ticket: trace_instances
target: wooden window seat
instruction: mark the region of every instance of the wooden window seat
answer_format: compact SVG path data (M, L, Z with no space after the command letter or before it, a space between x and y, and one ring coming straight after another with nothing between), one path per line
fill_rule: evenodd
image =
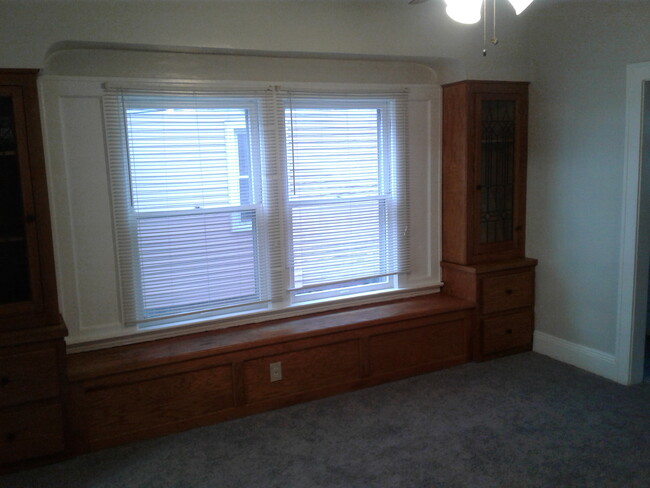
M68 373L70 388L69 414L71 454L79 453L161 435L373 385L466 362L471 358L470 341L475 304L441 294L435 294L381 304L259 324L68 355ZM282 379L271 382L270 363L280 363Z

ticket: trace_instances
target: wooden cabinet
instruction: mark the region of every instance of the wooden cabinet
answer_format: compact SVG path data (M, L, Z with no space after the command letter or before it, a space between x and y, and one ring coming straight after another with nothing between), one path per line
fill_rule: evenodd
M58 337L63 333L60 327L48 329L33 329L29 332L39 332L41 341L34 343L33 338L19 333L3 333L0 338L4 347L0 348L0 472L10 468L13 463L61 453L64 449L65 442L63 404L64 375L62 367L65 353L62 340Z
M301 349L286 353L251 360L243 362L243 370L244 398L247 403L265 402L292 395L303 394L356 381L360 376L360 350L357 339L350 340ZM275 364L281 365L281 379L277 381L270 380L270 364Z
M482 360L508 354L532 349L534 296L534 271L537 261L529 258L518 259L477 265L461 265L443 262L442 268L445 293L477 303L477 313L476 322L472 336L472 351L474 360Z
M471 264L523 257L525 249L525 206L527 127L527 83L518 82L464 81L443 86L442 199L442 261L464 264Z
M36 72L32 70L0 70L0 440L0 470L14 463L59 453L64 450L64 414L65 350L63 338L67 333L58 312L47 192L36 84Z
M443 86L442 237L442 261L443 293L476 302L477 317L472 338L473 359L479 360L531 349L533 336L534 270L537 260L525 258L525 232L528 82L464 81Z
M472 324L473 304L453 297L436 294L386 303L236 328L221 330L69 355L71 411L71 450L78 453L170 433L377 384L466 362L470 359L469 336ZM272 365L279 373L272 376Z

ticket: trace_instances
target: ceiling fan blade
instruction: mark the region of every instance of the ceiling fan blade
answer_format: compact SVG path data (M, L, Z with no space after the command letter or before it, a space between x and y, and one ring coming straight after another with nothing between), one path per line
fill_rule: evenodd
M423 3L428 1L430 0L410 0L409 3L409 5L414 5Z

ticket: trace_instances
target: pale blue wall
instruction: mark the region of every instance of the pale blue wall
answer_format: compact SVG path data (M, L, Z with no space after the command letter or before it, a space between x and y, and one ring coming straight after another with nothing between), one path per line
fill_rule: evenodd
M531 90L528 213L528 254L539 259L536 317L537 330L566 341L611 354L615 353L625 146L626 68L628 64L650 60L650 4L646 2L566 2L561 6L549 6L536 10L531 21L530 52L533 68Z

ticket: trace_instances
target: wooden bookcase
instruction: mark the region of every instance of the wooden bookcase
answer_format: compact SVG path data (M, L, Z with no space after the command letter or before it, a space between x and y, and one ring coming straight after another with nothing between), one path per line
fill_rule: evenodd
M63 340L66 330L58 312L48 201L36 83L36 70L0 70L0 472L27 461L61 454L65 448L64 409L65 375L65 348Z
M463 81L443 86L442 209L442 273L445 293L477 303L477 323L473 336L473 356L479 360L532 348L534 292L534 270L537 260L525 258L525 234L528 82Z

